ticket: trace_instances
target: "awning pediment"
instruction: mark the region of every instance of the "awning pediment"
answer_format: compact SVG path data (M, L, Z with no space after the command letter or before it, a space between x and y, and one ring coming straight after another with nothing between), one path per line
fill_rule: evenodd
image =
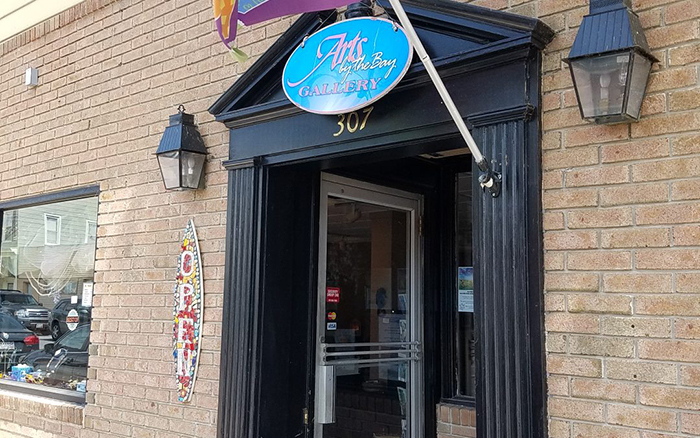
M536 19L451 1L441 0L420 1L416 0L403 0L406 11L437 68L443 70L452 65L493 57L518 47L529 45L541 49L552 39L553 33L545 24ZM337 11L304 14L210 107L209 112L228 125L254 123L261 118L284 117L300 112L284 95L281 85L281 77L285 62L296 47L303 41L304 37L337 20ZM403 82L409 83L427 76L419 60L414 57L414 62ZM377 0L393 19L392 10L387 0Z

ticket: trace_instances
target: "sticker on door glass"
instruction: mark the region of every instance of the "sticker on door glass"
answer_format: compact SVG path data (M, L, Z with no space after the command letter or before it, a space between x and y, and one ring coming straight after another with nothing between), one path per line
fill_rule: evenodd
M337 315L336 312L328 312L327 317L328 321L335 321L337 319Z
M326 298L326 302L329 303L339 303L340 297L340 288L336 287L327 287Z
M327 325L327 330L336 330L337 328L337 323L335 322L328 322Z

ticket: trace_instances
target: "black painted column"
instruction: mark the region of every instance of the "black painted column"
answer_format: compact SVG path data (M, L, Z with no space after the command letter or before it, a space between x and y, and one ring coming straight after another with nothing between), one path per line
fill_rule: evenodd
M251 161L224 164L229 171L228 208L226 252L226 271L224 291L224 304L221 349L220 382L218 420L218 438L247 438L255 436L256 392L260 343L259 323L260 313L260 268L262 185L262 168Z
M545 394L543 380L543 343L541 230L540 215L540 180L538 143L529 138L531 128L538 129L536 124L521 118L474 129L475 137L484 154L499 163L493 167L503 173L503 188L501 196L495 199L481 193L475 180L474 214L475 218L475 292L477 340L477 437L482 438L542 438L546 435Z

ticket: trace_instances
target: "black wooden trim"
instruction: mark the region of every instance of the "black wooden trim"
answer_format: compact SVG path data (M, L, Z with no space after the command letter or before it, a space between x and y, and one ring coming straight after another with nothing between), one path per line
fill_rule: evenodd
M443 79L491 68L507 63L526 59L530 52L532 42L530 37L520 37L514 39L496 42L482 48L434 59L433 62ZM216 115L216 120L224 122L227 127L236 129L259 123L263 123L305 113L304 111L294 105L286 98L223 112ZM391 99L391 94L415 88L431 82L423 65L418 62L412 65L403 81L384 99Z
M474 198L475 308L477 347L477 435L484 438L509 437L535 437L528 403L530 399L528 386L529 364L526 323L527 310L526 306L527 286L523 278L527 269L525 216L525 201L527 190L523 157L525 148L521 122L507 122L502 124L483 127L474 131L476 141L482 148L482 152L497 163L494 167L503 174L503 191L499 198L480 196ZM473 189L476 194L481 190L475 177ZM473 174L478 175L476 167Z
M259 166L235 169L229 173L228 209L226 251L226 265L224 305L222 334L218 423L218 438L247 438L256 436L257 425L255 419L257 401L258 373L258 354L260 346L259 322L260 316L260 260L262 177L262 170Z
M443 291L440 295L440 311L439 316L441 350L440 355L441 379L440 403L470 407L476 407L476 396L459 395L455 375L457 371L457 321L458 315L456 311L457 305L456 297L457 291L455 276L458 266L456 258L457 214L457 188L456 184L459 173L471 172L471 160L467 157L454 157L440 160L446 162L442 168L439 192L441 199L441 206L439 214L440 244L440 277L441 284L438 290ZM480 192L472 192L473 202L484 194ZM522 119L520 111L512 111L516 121ZM472 266L476 265L477 261L472 258Z
M443 0L403 0L404 7L412 19L417 9L429 10L431 14L438 16L442 19L454 17L471 20L470 27L474 28L476 22L486 23L492 27L496 27L501 35L510 35L516 30L522 32L532 33L539 43L539 48L543 48L553 37L553 31L539 20L534 18L495 10L478 6ZM379 4L394 15L388 0L378 0ZM489 33L495 33L491 28Z
M450 76L449 70L458 67L454 72L462 74L472 68L487 68L495 62L512 62L520 48L531 46L541 49L553 38L554 32L540 20L513 14L445 0L406 0L404 5L408 15L419 29L469 43L468 47L450 54L433 54L433 61L443 77ZM230 127L235 127L233 121L246 124L263 122L267 120L296 114L298 110L294 106L285 105L286 99L271 101L280 98L282 68L289 55L301 42L305 36L336 20L336 10L326 12L304 14L276 41L270 49L209 108L209 112L216 116L216 120L224 122ZM408 85L415 80L428 81L423 65L417 59L402 82L402 86ZM385 8L391 16L394 12L387 0L378 0L379 5Z
M440 289L440 309L439 313L440 339L441 344L440 348L441 382L440 401L451 399L455 394L455 344L456 328L454 312L456 305L454 294L454 275L456 247L455 242L456 235L455 231L456 209L455 201L456 197L455 170L452 168L442 169L440 181L440 189L442 200L442 207L439 212L440 246Z
M305 34L323 25L318 14L306 15L209 109L231 129L229 160L223 163L230 172L226 273L218 437L253 438L276 436L312 436L314 432L300 423L300 407L305 404L313 420L314 324L315 270L317 212L307 210L317 199L319 189L306 178L320 170L375 167L381 176L392 175L380 162L434 152L463 146L422 66L415 62L400 85L376 104L371 125L361 133L336 139L336 117L305 114L281 98L279 77L286 58ZM477 186L474 191L474 245L477 369L476 406L479 438L545 438L546 432L541 243L539 92L541 54L537 50L552 38L552 31L536 20L438 0L405 0L418 27L437 36L434 45L448 36L484 45L435 57L437 65L484 152L504 176L504 193L497 200L483 195ZM426 438L436 436L434 403L439 401L473 407L475 401L456 396L444 387L452 372L438 364L444 342L441 320L449 317L436 299L426 301ZM454 265L454 259L444 262L447 244L437 228L445 221L426 222L426 272ZM275 265L297 274L294 289L301 306L287 312L277 299ZM285 347L283 343L303 335L284 331L285 323L307 323L307 341ZM293 185L298 209L273 187L288 182ZM275 179L275 172L292 167L299 171L287 180ZM453 272L449 278L426 280L426 286L446 282L454 287ZM439 202L440 193L426 193L426 213L431 202ZM305 377L306 392L302 400L300 384L285 381ZM286 354L275 356L281 344ZM426 175L415 171L412 180ZM299 223L311 217L314 224ZM286 218L297 225L286 226ZM445 294L446 287L434 287Z
M229 171L234 170L252 167L260 165L262 160L258 157L253 158L241 160L225 160L222 162L222 166Z
M451 398L444 398L440 399L440 404L445 404L461 406L469 408L473 408L476 409L476 399L472 397L453 397Z
M480 127L509 121L520 120L529 121L536 109L530 104L520 106L514 107L492 112L485 113L468 116L467 120L472 127Z
M542 161L540 144L542 130L540 112L535 111L532 118L525 126L526 145L531 146L527 155L528 180L527 203L527 227L528 269L527 273L529 313L529 330L531 338L530 348L531 352L529 384L532 388L531 404L535 423L535 437L548 437L547 418L547 390L544 315L544 260L541 187L542 177L541 165ZM533 49L533 55L528 63L528 94L530 101L535 107L539 107L541 94L541 70L543 53Z
M4 210L29 207L37 205L44 204L66 201L100 195L100 185L94 185L75 189L44 194L2 202L0 202L0 210Z
M495 162L495 170L503 173L503 191L499 198L474 196L475 297L477 350L477 434L479 438L523 437L542 438L546 436L546 392L544 362L544 338L542 297L543 271L541 210L541 193L540 120L536 112L532 112L530 120L507 121L474 129L475 139L482 148L483 153ZM535 109L539 104L539 86L541 53L534 51L531 60L527 66L529 79L526 84L528 104ZM479 193L478 181L474 178L474 192Z

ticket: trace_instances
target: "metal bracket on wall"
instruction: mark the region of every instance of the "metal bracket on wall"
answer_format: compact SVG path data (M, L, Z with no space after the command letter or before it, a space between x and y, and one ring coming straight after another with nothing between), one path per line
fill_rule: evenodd
M502 174L492 170L488 164L485 158L481 162L477 162L478 167L483 173L478 176L479 183L482 189L489 192L493 198L497 198L501 192Z

